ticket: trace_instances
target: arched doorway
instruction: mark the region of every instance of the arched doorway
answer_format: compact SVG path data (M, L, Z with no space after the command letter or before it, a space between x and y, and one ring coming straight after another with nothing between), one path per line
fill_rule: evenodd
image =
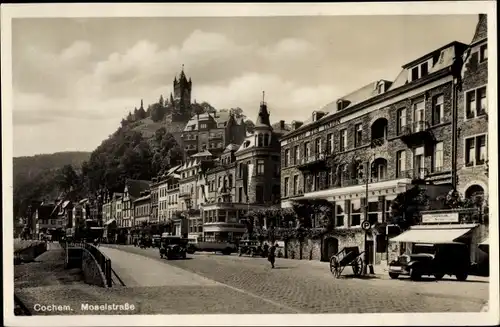
M482 197L484 197L484 188L479 185L476 184L471 186L465 191L465 197L468 199L472 199L479 196Z
M332 237L328 237L324 239L323 244L322 250L321 261L329 261L331 257L337 253L338 253L339 242L337 238Z

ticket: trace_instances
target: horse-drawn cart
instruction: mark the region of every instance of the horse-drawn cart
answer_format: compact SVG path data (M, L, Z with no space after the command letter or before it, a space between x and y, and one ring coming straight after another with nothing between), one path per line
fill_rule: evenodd
M354 276L357 277L361 275L363 266L363 260L362 256L364 252L360 252L358 246L354 247L344 247L341 251L334 255L330 259L330 270L334 277L339 278L346 266L351 266Z

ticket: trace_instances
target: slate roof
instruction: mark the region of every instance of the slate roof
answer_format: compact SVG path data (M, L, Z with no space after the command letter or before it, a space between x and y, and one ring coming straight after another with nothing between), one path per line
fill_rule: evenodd
M229 144L225 149L223 153L227 153L232 151L236 151L239 147L239 145L232 143L233 144Z
M129 196L133 198L139 198L141 193L142 192L150 189L150 186L151 182L149 181L143 180L139 180L127 179L125 183L128 189Z

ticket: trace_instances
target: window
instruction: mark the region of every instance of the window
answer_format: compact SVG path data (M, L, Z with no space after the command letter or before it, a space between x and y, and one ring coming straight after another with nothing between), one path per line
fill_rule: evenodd
M331 133L329 134L327 134L327 138L326 151L327 154L331 154L333 151L333 134Z
M435 125L440 124L444 122L444 99L443 94L433 98L433 125Z
M289 177L285 177L284 180L284 184L283 195L284 197L288 197L289 181Z
M299 146L295 146L294 149L294 164L298 164L300 157L300 148Z
M299 189L299 176L297 175L296 174L293 178L293 195L296 195L298 193Z
M400 135L403 133L403 129L405 128L406 124L406 108L399 108L397 112L397 134Z
M264 193L263 186L259 185L257 185L256 188L256 203L263 203L264 201Z
M429 63L425 62L420 66L421 72L420 77L423 77L427 75L428 73L428 64Z
M347 147L347 130L344 129L340 131L340 135L339 150L341 152L345 151Z
M280 165L275 163L274 166L274 175L275 177L279 177L280 175Z
M259 159L258 161L257 159L257 175L263 175L264 173L264 164L265 164L264 160Z
M411 81L413 81L419 78L418 70L418 66L411 69Z
M397 171L396 173L398 178L404 177L403 176L404 172L406 169L406 154L405 150L401 150L396 153L397 162L396 163L397 167Z
M287 167L288 167L290 163L290 149L285 149L285 156L284 161L285 159L284 166Z
M258 134L258 146L261 147L263 146L263 136L262 134Z
M379 202L377 201L369 201L368 204L368 221L371 223L369 224L374 224L378 222Z
M228 179L228 187L231 188L232 188L233 184L232 186L233 182L233 178L232 174L229 174Z
M358 147L362 145L362 139L363 133L362 135L363 130L361 122L360 124L355 124L355 147Z
M315 154L314 154L316 158L318 158L321 152L321 138L317 138L315 141Z
M473 90L466 93L466 115L467 119L471 119L485 114L487 109L487 99L486 86Z
M486 135L481 135L475 137L469 138L465 140L465 162L466 166L475 166L484 164L486 160L487 156L486 139Z
M358 198L357 200L351 200L351 226L360 226L361 224L361 202Z
M306 142L304 145L304 155L306 161L310 156L310 146L309 142Z
M200 129L206 129L207 128L207 124L206 123L202 123L200 126Z
M218 181L218 186L217 186L219 189L222 185L222 178L223 177L219 176Z
M381 82L378 86L378 94L380 94L384 92L384 84L382 83Z
M345 206L345 203L343 202L339 202L341 203L336 204L336 226L339 227L343 227L344 225Z
M264 146L268 146L269 144L269 134L264 134Z
M443 152L443 142L440 142L435 144L434 152L433 157L433 167L432 167L434 172L439 172L443 170L444 153Z
M487 60L488 56L487 48L487 44L483 44L485 45L481 45L479 51L479 62L481 63Z
M241 204L243 201L243 187L239 187L238 192L238 199Z

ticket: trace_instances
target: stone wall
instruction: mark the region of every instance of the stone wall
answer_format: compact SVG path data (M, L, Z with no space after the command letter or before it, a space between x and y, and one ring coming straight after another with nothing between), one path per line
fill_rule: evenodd
M19 250L15 252L15 259L16 257L19 262L30 262L43 253L47 251L47 246L45 242L37 242L36 244L32 244L26 248L22 249Z
M82 270L84 277L84 281L89 284L103 287L107 288L106 280L105 276L100 267L98 263L91 253L85 249L82 249Z

